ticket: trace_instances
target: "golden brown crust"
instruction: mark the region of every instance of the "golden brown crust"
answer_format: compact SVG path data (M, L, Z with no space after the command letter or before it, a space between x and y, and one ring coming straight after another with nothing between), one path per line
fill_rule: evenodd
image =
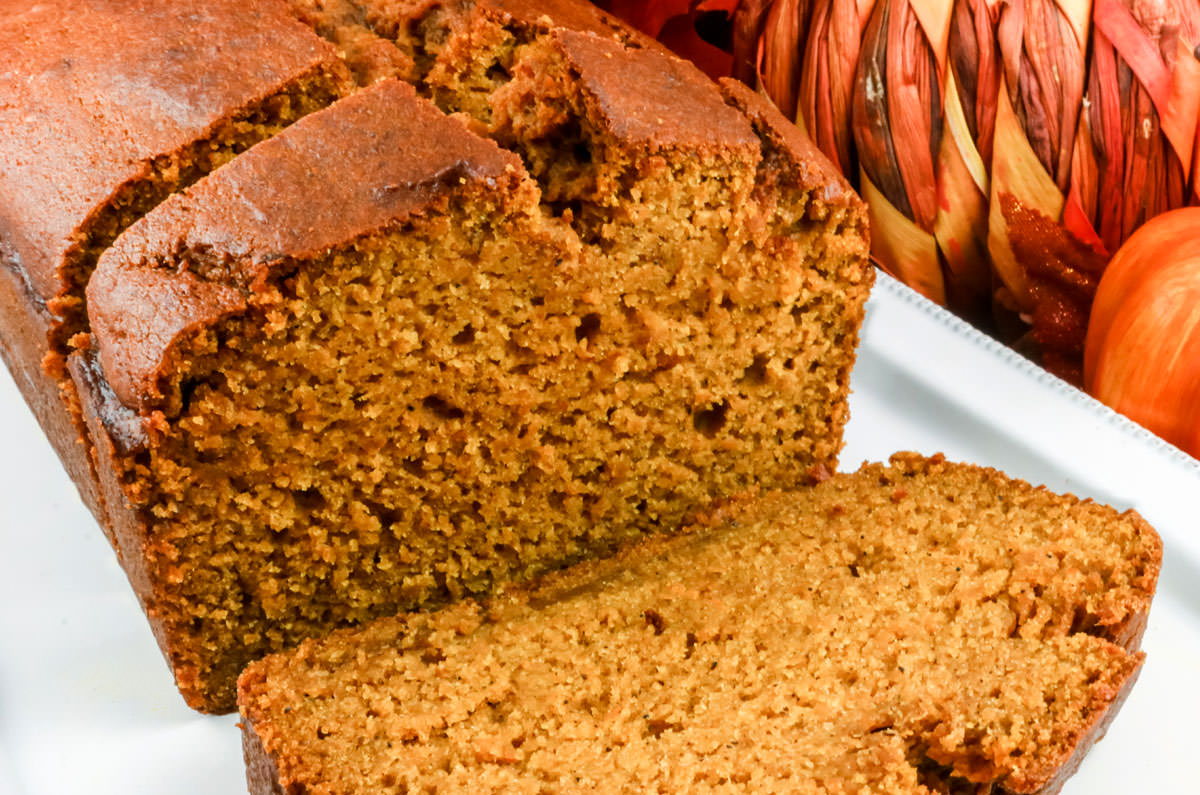
M5 97L0 114L0 231L39 296L48 300L64 292L63 262L78 243L77 231L125 185L151 176L153 159L181 150L238 110L254 105L299 75L335 63L333 50L290 16L283 4L274 0L186 0L182 3L151 0L105 3L65 0L53 3L36 3L6 15L0 28L0 94Z
M657 148L677 147L700 153L711 147L757 154L760 142L743 114L724 104L711 80L689 62L652 49L630 49L611 39L590 33L564 29L554 33L568 64L577 71L594 118L602 120L610 133L630 145Z

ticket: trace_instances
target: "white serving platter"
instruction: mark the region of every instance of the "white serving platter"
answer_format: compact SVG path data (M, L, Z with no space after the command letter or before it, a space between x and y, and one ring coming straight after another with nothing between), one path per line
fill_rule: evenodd
M895 450L910 449L993 466L1031 481L1141 512L1165 538L1166 560L1144 644L1149 657L1136 688L1109 732L1062 791L1068 795L1182 794L1196 792L1193 723L1200 710L1200 464L999 346L882 274L872 297L853 384L852 411L841 468L854 469L864 459L884 459ZM236 718L200 716L183 705L114 554L78 497L6 372L0 367L0 795L226 795L246 792Z

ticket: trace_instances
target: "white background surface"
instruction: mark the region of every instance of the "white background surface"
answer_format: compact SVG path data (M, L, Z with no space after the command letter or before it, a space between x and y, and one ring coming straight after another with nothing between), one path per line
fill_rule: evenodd
M1200 711L1200 465L1052 378L1028 366L882 275L872 300L853 385L855 391L842 469L854 469L863 459L884 459L896 449L912 449L997 467L1029 480L1139 511L1162 533L1167 559L1143 647L1150 655L1138 685L1108 734L1063 791L1068 795L1196 793L1194 722ZM203 717L184 707L127 582L99 528L83 506L10 379L0 367L0 795L170 795L232 795L245 792L239 733L233 716Z

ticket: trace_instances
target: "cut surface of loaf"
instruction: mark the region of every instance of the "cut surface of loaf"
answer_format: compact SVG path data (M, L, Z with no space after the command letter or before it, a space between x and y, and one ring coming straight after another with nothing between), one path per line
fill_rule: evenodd
M1048 793L1056 791L1107 725L1136 677L1143 656L1136 651L1161 562L1161 542L1140 517L1009 479L994 471L903 453L804 490L733 501L681 535L634 545L610 560L586 563L481 603L466 602L435 612L380 620L359 631L342 631L250 665L239 681L251 793L288 792L731 792Z
M116 529L127 566L189 703L210 707L232 701L232 682L247 659L437 587L427 548L456 530L421 486L427 476L454 489L454 475L471 476L464 444L471 430L453 399L455 389L477 391L493 413L518 412L528 386L499 383L485 356L457 356L465 347L506 358L504 333L528 334L535 295L554 301L556 282L572 270L570 247L538 223L535 188L524 178L518 160L418 99L408 85L389 80L303 120L147 216L107 251L88 288L96 346L93 356L74 355L71 362L114 503L128 506ZM466 316L478 314L479 344L473 346ZM497 446L496 461L516 454Z
M102 524L108 524L74 389L66 371L66 358L88 326L84 290L99 255L130 224L168 196L307 113L330 103L353 84L333 48L291 17L282 1L207 0L102 2L61 0L45 3L6 3L0 11L0 176L0 353L87 504Z
M95 445L109 516L127 569L189 704L212 712L233 708L236 675L249 660L342 626L471 595L612 549L646 533L677 530L700 505L753 486L790 487L836 467L858 330L872 277L860 202L804 138L750 90L716 85L657 48L627 48L618 27L556 24L534 4L488 3L408 26L431 31L421 46L389 44L417 70L493 75L485 110L449 117L416 92L437 93L387 78L306 118L169 200L128 230L103 256L87 290L94 345L69 363ZM507 80L477 38L485 34L522 40ZM545 6L569 22L596 17L588 4L557 2ZM343 39L377 54L391 52L359 33ZM444 94L465 103L470 90L446 77Z

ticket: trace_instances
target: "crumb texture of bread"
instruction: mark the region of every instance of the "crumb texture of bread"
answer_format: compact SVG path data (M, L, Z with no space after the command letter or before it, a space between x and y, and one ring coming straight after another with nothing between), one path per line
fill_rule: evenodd
M106 253L88 288L95 349L72 364L116 479L127 556L141 561L140 591L189 703L207 710L232 709L236 675L249 660L344 626L490 591L658 532L674 532L705 504L752 487L787 488L836 467L859 326L872 279L862 206L845 185L784 134L781 116L746 109L695 69L613 26L586 3L552 2L565 25L527 4L359 3L293 3L295 15L335 41L348 60L375 36L413 63L413 87L362 63L350 64L369 86L255 147L136 223Z
M610 560L589 562L480 604L465 601L442 611L381 620L355 633L344 631L250 665L239 682L249 762L275 775L252 792L696 792L1046 793L1055 791L1106 726L1137 674L1143 655L1133 650L1159 574L1162 542L1140 517L1030 486L988 470L905 454L800 492L772 493L719 509L685 534L638 545Z

